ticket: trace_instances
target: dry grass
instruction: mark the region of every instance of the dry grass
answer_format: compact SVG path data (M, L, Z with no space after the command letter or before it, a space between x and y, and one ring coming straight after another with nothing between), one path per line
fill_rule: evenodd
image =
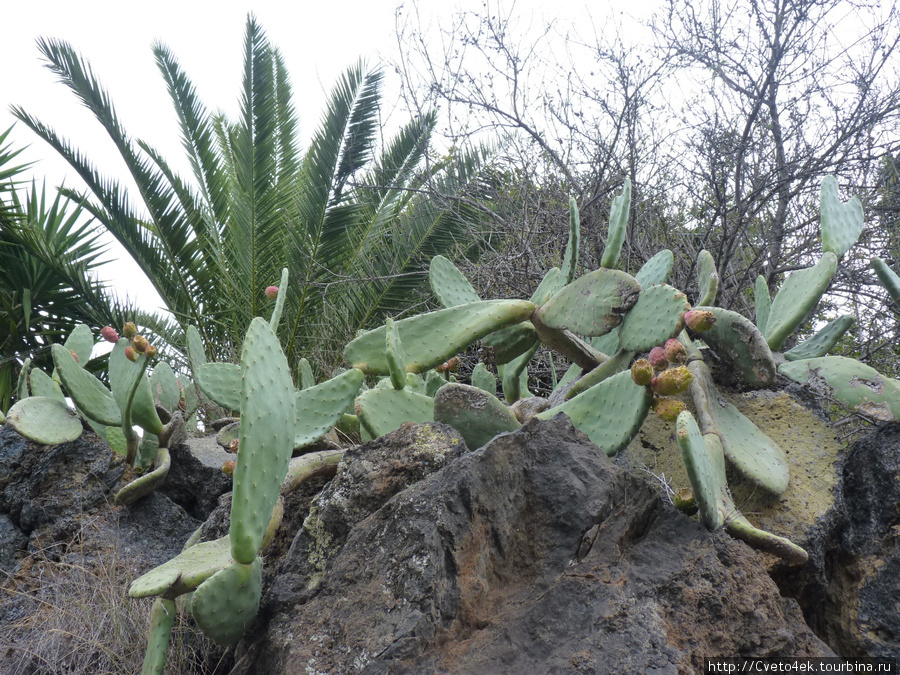
M93 551L89 557L73 552L71 545L64 553L44 551L25 560L16 575L0 578L0 671L4 675L117 675L140 672L149 631L151 600L133 600L127 597L127 590L134 576L132 565L114 550ZM187 619L180 617L173 630L165 671L167 675L191 673L211 675L228 671L231 655L207 640Z

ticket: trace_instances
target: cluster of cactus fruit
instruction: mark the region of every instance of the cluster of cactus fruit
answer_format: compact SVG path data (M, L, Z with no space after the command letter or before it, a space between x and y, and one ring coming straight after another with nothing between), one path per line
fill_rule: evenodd
M550 269L529 300L484 300L450 261L437 255L429 269L432 288L443 309L397 321L358 335L343 351L351 368L318 385L306 360L296 365L301 386L295 390L288 365L275 335L282 313L288 278L265 292L276 303L270 320L253 319L238 364L208 362L198 330L186 330L188 356L196 387L207 398L240 416L219 432L220 442L239 452L230 468L234 482L230 534L217 542L189 543L179 556L133 582L132 597L157 596L144 673L161 673L178 595L188 595L187 609L205 632L221 642L235 642L256 613L261 590L261 554L280 521L279 496L311 471L336 464L342 452L303 454L334 428L368 441L410 422L440 421L457 428L472 450L536 417L547 420L562 412L605 453L614 455L632 442L650 410L676 425L676 435L692 488L675 501L712 530L723 527L732 535L794 563L804 562L807 553L790 541L754 527L736 508L725 478L726 460L745 477L774 496L786 491L790 476L785 452L718 392L707 360L712 359L753 387L771 386L778 375L822 389L839 402L878 419L900 419L900 384L853 360L825 355L852 324L852 317L840 317L788 352L778 351L812 311L827 288L842 255L856 242L862 228L862 210L857 199L841 203L833 177L823 181L821 197L823 256L815 266L790 275L772 299L763 278L757 280L755 322L714 305L719 282L714 259L704 250L698 258L697 302L693 309L684 293L666 283L675 261L672 251L660 251L633 276L616 269L628 219L630 182L612 204L609 234L600 267L576 279L581 223L574 199L570 204L570 234L561 267ZM192 382L177 378L163 362L145 375L154 350L128 329L120 340L110 328L101 333L115 344L109 365L111 391L78 364L88 360L94 340L82 326L62 345L53 346L54 377L24 367L18 398L6 421L37 442L51 444L73 439L81 433L83 418L112 444L121 435L129 462L152 470L122 490L120 500L127 503L153 489L164 478L171 441L198 404ZM527 365L541 344L559 353L573 363L547 399L530 396L527 385ZM504 402L497 397L498 381L484 362L474 367L469 385L456 381L457 355L478 342L499 376ZM900 302L900 278L877 258L871 264L894 300ZM145 437L139 451L133 425L143 428ZM78 410L69 409L58 383L62 384Z

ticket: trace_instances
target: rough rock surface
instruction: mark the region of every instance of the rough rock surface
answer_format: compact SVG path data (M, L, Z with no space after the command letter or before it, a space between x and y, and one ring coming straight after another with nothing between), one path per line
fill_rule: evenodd
M296 601L277 604L267 630L256 644L254 664L244 672L266 673L387 672L470 673L602 673L617 672L690 673L702 670L702 658L717 655L778 656L831 655L832 651L809 631L795 601L782 598L760 562L759 555L723 533L711 534L695 522L663 504L647 482L614 465L563 417L548 421L532 420L519 431L499 437L481 449L462 456L389 499L373 513L355 523L320 583L308 590L309 574L298 568L291 577Z
M188 439L170 450L172 464L161 492L183 508L192 516L201 520L206 519L216 506L221 495L231 490L232 480L221 469L225 461L235 459L235 455L228 453L217 444L214 436Z

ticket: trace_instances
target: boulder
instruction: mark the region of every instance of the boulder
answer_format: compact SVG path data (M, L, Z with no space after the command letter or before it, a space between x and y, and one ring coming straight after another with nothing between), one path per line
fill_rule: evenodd
M830 656L834 653L807 628L797 603L780 595L758 553L723 533L711 533L664 502L644 479L614 464L562 415L550 421L532 420L516 433L502 435L477 451L466 453L383 502L357 511L344 505L342 487L325 490L307 520L346 534L325 565L296 564L291 574L279 576L281 602L269 603L267 626L244 648L243 673L365 672L522 673L697 672L710 656ZM364 454L347 458L346 479L371 481ZM291 549L294 556L312 550L298 545L311 531L306 524Z
M231 490L232 482L231 478L223 472L222 467L226 461L236 459L235 455L228 452L216 443L215 436L188 438L184 443L177 445L170 450L171 468L160 491L183 508L193 517L204 521L216 507L220 496Z

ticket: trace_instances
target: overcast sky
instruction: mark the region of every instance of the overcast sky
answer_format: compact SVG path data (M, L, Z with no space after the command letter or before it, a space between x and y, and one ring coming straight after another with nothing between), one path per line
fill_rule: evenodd
M83 149L101 170L121 177L125 170L107 136L75 98L43 65L35 41L41 37L68 40L89 63L111 97L124 127L133 136L155 145L176 169L184 170L177 122L164 84L154 62L151 47L157 39L168 46L192 80L207 107L234 116L238 112L244 30L249 10L255 14L271 42L282 50L292 80L303 140L315 129L329 90L344 70L362 56L375 64L381 56L392 57L396 52L395 17L402 0L333 0L329 2L235 1L159 0L147 3L101 0L86 2L42 0L35 2L3 3L4 36L0 46L0 131L14 123L9 107L19 105ZM79 187L67 164L20 123L12 136L17 147L30 145L22 157L37 163L31 174L53 186L62 182ZM523 14L534 13L576 23L587 14L585 0L519 0L503 3L503 9ZM487 5L495 12L498 3L475 0L440 2L421 0L418 11L428 22L446 23L456 7L478 9ZM148 297L146 288L134 279L133 266L125 262L105 270L102 276L113 281L125 292ZM599 5L609 7L609 0L591 3L595 16Z

